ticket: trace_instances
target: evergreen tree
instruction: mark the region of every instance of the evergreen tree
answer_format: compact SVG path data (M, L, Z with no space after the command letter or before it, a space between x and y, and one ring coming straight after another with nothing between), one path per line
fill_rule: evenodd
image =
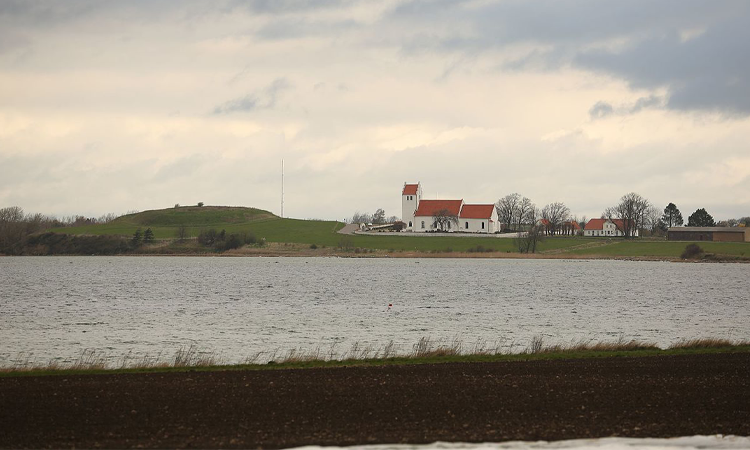
M707 227L716 226L713 217L703 208L697 210L689 217L688 226L697 227Z
M137 248L141 246L143 241L143 234L140 228L138 228L135 232L131 240L131 243L133 248Z
M670 203L664 208L664 213L661 220L667 228L675 226L680 226L684 223L682 215L680 211L674 203Z
M143 237L144 243L152 243L154 240L154 234L151 228L147 228L147 229L144 233Z

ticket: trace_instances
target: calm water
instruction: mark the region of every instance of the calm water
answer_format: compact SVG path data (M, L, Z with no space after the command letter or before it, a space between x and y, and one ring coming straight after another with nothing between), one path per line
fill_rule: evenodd
M750 338L750 264L690 264L612 261L423 259L228 258L152 257L30 257L0 259L0 366L10 366L19 358L75 360L84 349L95 349L111 356L173 354L176 349L194 343L201 349L218 353L228 362L235 362L260 351L285 351L296 348L345 351L355 342L380 346L393 340L403 353L422 337L450 341L456 336L469 346L480 340L521 351L535 335L544 335L547 342L566 343L582 340L640 339L666 346L684 337Z

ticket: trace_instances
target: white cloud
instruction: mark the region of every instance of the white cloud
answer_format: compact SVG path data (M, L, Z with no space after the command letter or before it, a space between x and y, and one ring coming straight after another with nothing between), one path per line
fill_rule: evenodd
M71 3L54 7L22 1L0 13L0 205L18 204L27 210L58 214L119 212L198 202L255 206L278 212L280 159L287 160L287 213L297 217L338 218L384 206L389 215L400 212L398 191L404 181L422 181L428 194L461 197L471 201L491 201L517 191L540 204L564 200L577 215L595 216L626 192L637 191L659 205L674 201L684 210L705 206L717 218L746 215L750 205L747 194L726 195L748 181L747 143L750 121L740 112L746 87L742 79L736 83L737 100L728 100L726 84L718 90L695 79L683 87L674 70L694 53L701 56L737 31L717 33L731 11L743 17L745 9L732 1L715 8L690 2L676 12L658 4L646 18L636 6L619 5L611 15L592 2L576 1L538 5L522 2L393 2L348 2L158 3ZM619 63L636 60L648 40L683 50L678 59L664 59L672 67L623 70ZM719 55L700 74L721 74L726 60ZM723 79L730 79L736 68L728 67ZM731 44L747 50L747 40ZM599 103L595 121L590 110Z

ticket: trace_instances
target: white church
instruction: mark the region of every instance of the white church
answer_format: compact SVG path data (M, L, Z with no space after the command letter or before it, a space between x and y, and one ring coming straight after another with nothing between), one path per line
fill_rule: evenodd
M422 198L422 189L420 183L413 184L405 183L402 192L402 220L406 226L405 231L418 232L433 232L437 231L452 232L485 233L493 233L501 231L495 206L494 204L467 204L462 200L428 200ZM436 215L445 215L452 216L455 220L449 220L441 228L436 222Z

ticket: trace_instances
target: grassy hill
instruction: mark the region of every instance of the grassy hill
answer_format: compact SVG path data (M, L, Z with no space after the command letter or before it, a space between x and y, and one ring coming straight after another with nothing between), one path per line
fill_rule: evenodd
M242 231L246 231L250 224L280 218L267 211L253 208L209 206L200 207L194 206L181 207L157 210L151 210L122 216L107 224L60 228L52 230L57 233L95 235L116 235L131 236L137 229L151 228L157 239L171 239L176 237L177 231L180 226L187 227L189 235L195 236L202 230L211 228Z
M385 233L381 236L346 236L335 232L345 224L334 221L321 221L281 218L267 211L253 208L212 206L191 206L147 211L123 216L108 224L58 228L53 232L77 235L119 235L130 237L138 229L152 228L156 239L175 239L179 226L186 226L189 236L196 237L201 231L213 228L218 231L224 230L228 233L250 233L269 242L337 247L342 246L382 250L426 252L463 252L476 250L478 247L504 253L516 252L512 239L492 239L477 237L429 237L399 236ZM540 253L560 256L641 257L678 258L688 243L641 239L633 240L572 237L546 238L537 249ZM750 243L702 242L698 244L707 252L745 258L750 258Z

